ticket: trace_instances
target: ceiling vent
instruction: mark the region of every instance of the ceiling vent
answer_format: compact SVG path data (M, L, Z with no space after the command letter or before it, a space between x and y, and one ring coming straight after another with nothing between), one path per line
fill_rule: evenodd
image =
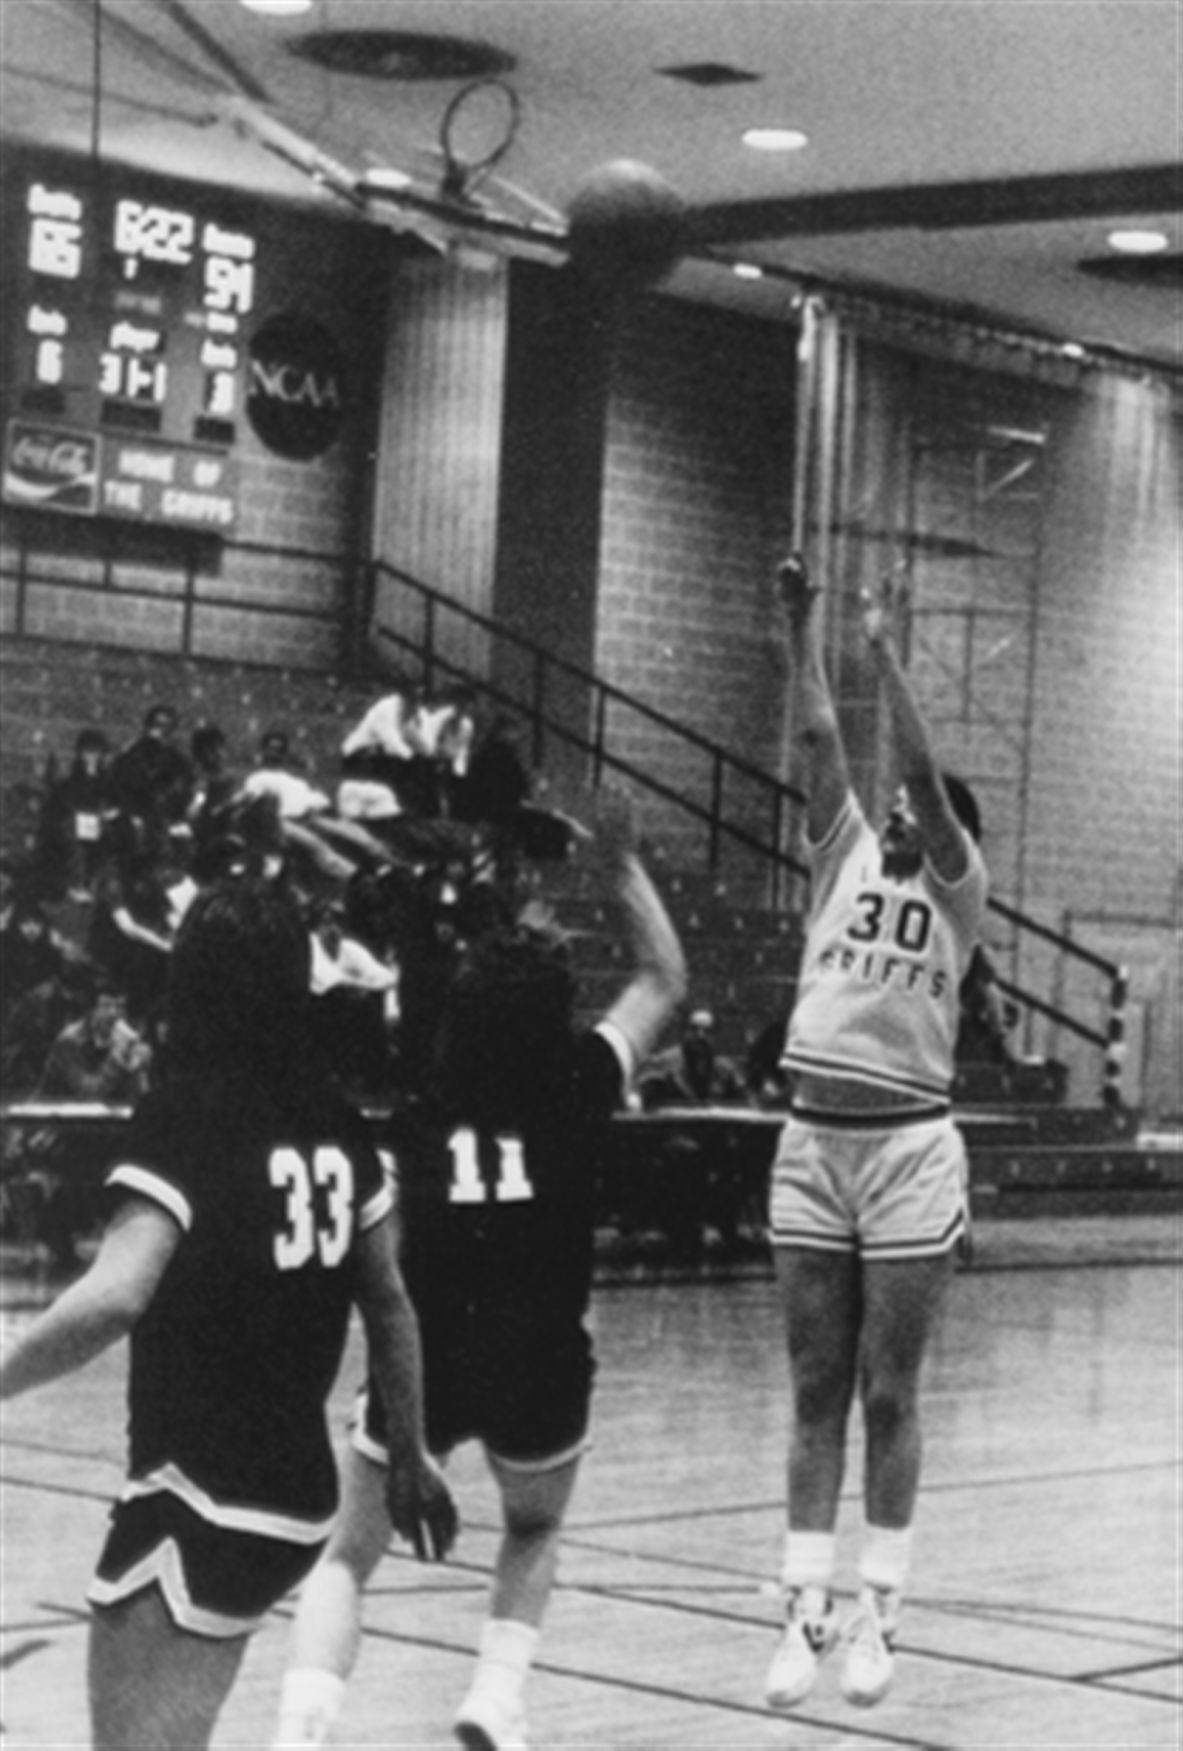
M484 43L453 37L383 30L344 30L307 33L288 41L289 51L334 73L397 82L479 78L507 73L516 65L515 57Z
M1082 260L1078 264L1080 272L1125 286L1148 289L1177 290L1183 283L1183 253L1176 251L1151 255L1115 254Z
M699 62L657 69L661 76L703 88L712 88L760 81L761 75L723 64L714 62Z

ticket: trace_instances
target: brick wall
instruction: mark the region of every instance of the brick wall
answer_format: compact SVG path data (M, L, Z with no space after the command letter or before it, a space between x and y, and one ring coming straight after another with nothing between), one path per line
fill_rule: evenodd
M751 762L776 771L779 754L781 672L769 647L773 566L787 544L791 480L795 333L777 325L747 321L661 299L639 300L619 336L613 363L606 441L596 665L603 677ZM710 763L654 726L631 722L624 730L627 755L702 803L709 800ZM694 832L671 819L667 829L694 840Z

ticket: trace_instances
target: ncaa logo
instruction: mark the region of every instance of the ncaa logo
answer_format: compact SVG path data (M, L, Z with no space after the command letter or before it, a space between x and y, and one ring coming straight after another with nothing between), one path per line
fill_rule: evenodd
M246 409L251 425L266 448L288 459L306 460L323 454L336 440L344 417L346 400L343 362L339 346L330 332L319 321L294 313L283 313L267 319L253 335L250 345Z

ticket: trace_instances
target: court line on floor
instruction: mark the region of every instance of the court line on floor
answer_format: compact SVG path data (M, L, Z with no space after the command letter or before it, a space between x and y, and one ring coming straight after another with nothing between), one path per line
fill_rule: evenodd
M1064 1471L1013 1473L1005 1476L935 1480L923 1484L923 1495L971 1493L1025 1486L1034 1487L1174 1470L1175 1460L1166 1458L1137 1464L1123 1463ZM713 1504L665 1511L583 1518L576 1515L567 1524L567 1534L685 1523L701 1520L783 1512L783 1497L726 1504ZM0 1486L25 1489L111 1502L119 1495L121 1486L108 1493L65 1484L57 1484L0 1471ZM122 1464L103 1455L91 1455L46 1444L4 1441L0 1444L27 1453L44 1453L67 1463L108 1463L122 1474ZM859 1500L860 1490L852 1486L842 1492L842 1503Z
M108 1507L112 1506L121 1494L120 1490L90 1490L79 1486L54 1483L44 1479L34 1480L0 1474L0 1489L21 1489L98 1504Z
M760 1616L667 1598L645 1598L645 1583L625 1584L569 1581L558 1578L557 1591L658 1610L667 1610L744 1628L760 1629L762 1633L774 1633L777 1625ZM967 1655L957 1655L900 1641L899 1650L915 1658L943 1664L993 1672L1029 1681L1075 1688L1102 1689L1112 1695L1127 1695L1149 1702L1175 1702L1174 1698L1113 1683L1097 1682L1086 1674L1050 1672L1008 1661L994 1661ZM658 1554L636 1558L669 1566L685 1566L682 1558ZM919 1597L909 1603L941 1614L942 1602ZM488 1575L490 1571L478 1563L457 1564L452 1558L449 1567L463 1566L469 1573ZM414 1561L400 1551L389 1552L390 1561ZM620 1556L615 1550L592 1547L598 1555ZM759 1598L758 1584L746 1577L754 1599ZM853 1594L837 1589L839 1599L853 1598ZM693 1564L702 1568L721 1565ZM966 1614L963 1601L960 1614ZM1074 1632L1061 1630L1063 1636Z
M907 1751L956 1751L955 1747L936 1740L907 1736L872 1727L795 1711L783 1714L761 1705L693 1694L673 1686L612 1674L598 1673L544 1659L534 1662L533 1672L637 1695L643 1695L700 1708L716 1710L730 1715L834 1732L849 1738L902 1747ZM362 1633L369 1638L472 1659L472 1649L468 1644L366 1624Z
M1147 1702L1166 1702L1177 1707L1176 1698L1121 1685L1096 1683L1089 1675L1043 1671L1010 1661L999 1661L923 1647L904 1641L896 1641L897 1651L911 1658L965 1669L985 1671L1032 1682L1078 1689L1104 1689L1108 1695L1128 1695ZM619 1591L609 1586L578 1584L566 1586L566 1591L577 1591L623 1603L630 1603L743 1626L763 1629L767 1627L748 1616L695 1606L692 1602L680 1602L669 1600L647 1600L630 1591Z
M997 1672L1019 1678L1089 1689L1103 1689L1109 1694L1129 1695L1142 1701L1175 1703L1175 1698L1116 1684L1100 1676L1043 1672L1011 1662L991 1661L964 1655L951 1655L902 1643L900 1649L915 1657L952 1665ZM644 1606L657 1610L671 1610L728 1622L747 1627L768 1628L760 1620L749 1615L665 1599L645 1599L631 1586L559 1581L564 1591ZM567 1528L563 1542L601 1556L624 1558L680 1568L704 1569L736 1577L736 1583L751 1587L754 1598L759 1596L760 1581L746 1571L728 1569L716 1563L708 1563L657 1552L622 1552L612 1545L601 1545L579 1536L580 1526ZM105 1504L112 1500L110 1493L48 1483L42 1479L34 1480L4 1477L0 1481L8 1485ZM684 1515L650 1516L646 1519L598 1523L600 1527L618 1525L625 1527L696 1518L704 1519L744 1510L707 1508ZM489 1570L485 1565L471 1563L458 1563L454 1558L448 1566L453 1574L458 1569L487 1579ZM916 1602L937 1611L945 1608L943 1603L931 1599ZM497 1527L475 1523L473 1529L496 1534ZM414 1561L409 1553L391 1552L392 1558ZM1138 1468L1123 1467L1122 1471L1134 1469L1163 1469L1158 1465ZM1175 1662L1169 1660L1153 1663L1168 1666Z

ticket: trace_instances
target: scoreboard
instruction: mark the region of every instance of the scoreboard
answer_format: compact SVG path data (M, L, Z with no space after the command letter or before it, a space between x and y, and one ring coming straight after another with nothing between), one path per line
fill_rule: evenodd
M184 198L105 164L96 176L85 162L63 168L38 163L13 176L6 192L7 415L2 493L8 503L227 533L237 516L237 466L233 453L242 423L247 364L247 320L255 306L260 240L209 191L186 191Z

